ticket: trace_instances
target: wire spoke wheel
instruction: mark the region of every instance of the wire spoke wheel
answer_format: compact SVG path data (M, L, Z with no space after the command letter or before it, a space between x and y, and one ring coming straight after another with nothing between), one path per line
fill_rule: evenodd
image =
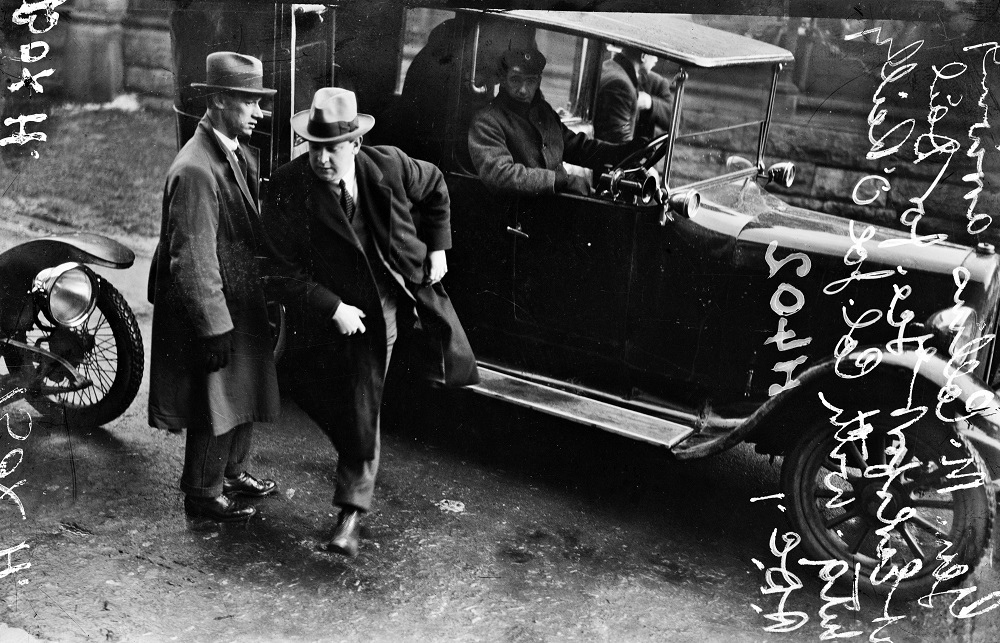
M97 277L97 298L95 310L81 326L71 330L59 329L49 332L36 329L27 335L27 341L41 346L70 361L80 373L91 381L91 386L73 391L59 369L54 370L41 383L45 388L49 399L64 409L66 421L72 426L95 426L105 424L122 415L135 398L142 378L144 353L138 325L130 308L121 295L112 285L101 277Z
M841 578L845 582L852 582L855 563L860 563L861 577L858 584L869 593L887 595L896 579L884 580L894 565L900 569L915 559L920 561L920 570L900 583L895 595L901 598L915 598L929 593L935 581L933 573L941 561L936 558L947 545L948 555L955 554L952 564L966 564L970 572L979 563L990 541L996 503L982 459L966 439L942 423L926 420L904 429L902 437L890 431L892 426L878 426L867 436L841 441L830 424L822 419L804 431L786 457L782 469L782 487L791 504L789 516L793 529L802 536L802 543L814 560L844 560L852 573ZM961 575L938 585L938 592L963 580Z

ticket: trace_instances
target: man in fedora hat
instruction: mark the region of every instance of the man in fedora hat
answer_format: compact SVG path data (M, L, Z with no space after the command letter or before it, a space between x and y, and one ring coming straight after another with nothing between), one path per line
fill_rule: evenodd
M594 169L616 162L645 145L645 140L616 146L567 129L555 111L544 98L540 89L541 77L546 64L545 56L535 48L506 50L500 59L500 90L496 98L474 116L468 135L468 148L479 177L487 187L497 192L531 196L560 192L587 195L591 192L591 185L583 176L566 172L563 162Z
M187 428L184 469L180 480L187 514L223 522L248 520L256 511L252 506L239 507L229 496L261 497L275 492L275 481L256 478L244 470L251 444L252 423L274 421L280 409L269 326L256 256L260 254L262 234L258 208L258 166L244 142L262 116L259 101L275 92L264 87L261 60L232 52L215 52L206 58L206 82L193 84L206 93L208 108L193 137L180 150L168 171L164 191L160 237L150 272L149 297L154 305L149 410L149 425L175 431Z
M263 214L272 263L270 282L287 309L288 347L282 364L289 364L289 387L297 403L327 432L338 452L334 504L341 508L336 528L324 549L353 557L358 551L360 518L371 506L380 448L379 419L385 378L397 335L418 326L428 379L440 386L461 386L478 381L475 359L461 325L439 280L448 272L445 252L451 245L450 202L443 176L434 165L408 157L396 147L362 145L362 136L374 126L374 117L357 112L355 93L338 87L317 90L310 109L295 114L290 123L295 133L309 142L309 151L273 172Z

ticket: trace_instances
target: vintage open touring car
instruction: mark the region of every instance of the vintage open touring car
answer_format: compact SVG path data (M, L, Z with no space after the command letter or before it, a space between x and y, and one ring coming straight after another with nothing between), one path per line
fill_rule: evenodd
M782 487L791 527L812 560L841 561L842 580L856 579L865 592L915 597L959 583L979 562L990 543L1000 471L1000 406L993 392L1000 368L993 342L1000 299L1000 261L987 243L975 248L940 242L918 247L900 233L794 207L765 191L767 183L793 181L793 166L768 157L768 135L780 69L794 58L785 49L667 15L433 9L386 2L333 5L253 4L194 1L172 14L179 144L188 138L203 108L186 89L204 73L204 58L212 50L237 50L265 60L266 84L279 90L250 143L259 150L264 191L269 171L306 150L288 123L323 85L353 88L361 111L375 115L377 125L365 143L392 144L443 169L452 199L453 246L446 285L479 359L483 380L474 391L666 447L678 460L710 456L746 440L762 453L783 456ZM541 91L570 130L592 133L602 64L611 47L633 46L655 55L673 86L670 125L644 149L616 166L593 172L593 195L516 196L489 191L471 163L467 142L471 119L496 94L498 58L510 47L538 46L548 60Z

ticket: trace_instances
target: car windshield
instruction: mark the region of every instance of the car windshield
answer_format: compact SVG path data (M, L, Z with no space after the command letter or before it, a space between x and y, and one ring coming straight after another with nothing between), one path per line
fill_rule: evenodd
M685 82L680 124L674 138L674 149L668 183L671 187L681 186L727 173L726 160L732 156L738 156L756 164L762 125L766 118L773 71L769 65L756 65L714 69L694 68L688 70L689 76Z

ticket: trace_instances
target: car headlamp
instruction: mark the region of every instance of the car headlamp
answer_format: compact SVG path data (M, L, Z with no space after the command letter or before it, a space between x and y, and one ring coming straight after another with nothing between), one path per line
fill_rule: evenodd
M925 324L933 332L937 344L941 347L946 349L950 355L955 355L962 347L966 346L975 339L978 326L978 316L975 310L967 306L954 306L934 313Z
M92 312L96 303L94 295L94 282L91 272L79 263L70 262L42 270L35 277L32 290L39 302L42 312L49 321L60 326L74 327L82 323Z

